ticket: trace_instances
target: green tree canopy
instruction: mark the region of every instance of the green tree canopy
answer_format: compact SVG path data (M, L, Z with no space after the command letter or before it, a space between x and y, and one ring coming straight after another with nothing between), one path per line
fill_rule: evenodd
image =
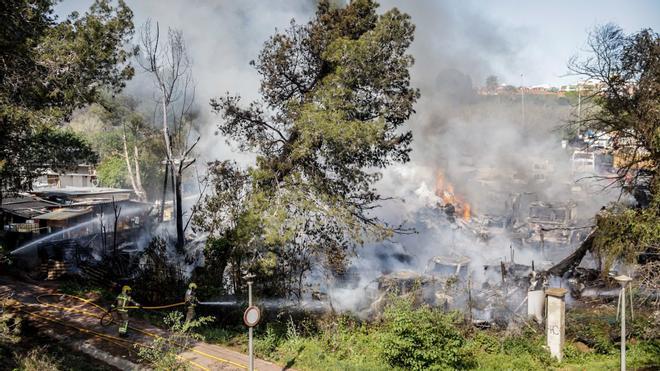
M8 0L3 3L3 9L0 13L0 21L3 25L0 34L0 167L1 189L11 191L30 189L33 179L49 167L59 168L81 162L92 162L96 160L88 144L72 133L59 131L58 126L76 109L97 100L101 91L117 92L123 88L126 80L132 78L133 70L126 62L135 51L124 48L133 33L132 12L122 0L114 7L109 0L97 0L83 16L73 12L65 21L59 22L53 14L54 0Z
M293 21L287 30L277 33L268 40L256 61L252 62L261 77L261 100L243 106L238 96L228 95L212 100L212 108L223 118L218 126L219 131L242 150L258 154L256 166L248 172L253 182L247 211L260 219L260 231L255 231L265 245L272 247L271 252L281 258L286 246L305 246L307 251L328 251L347 248L368 238L382 238L396 230L369 212L384 198L374 189L374 184L380 177L378 170L391 164L408 162L412 133L402 127L413 112L413 105L419 96L418 90L411 87L409 70L414 60L406 51L413 40L414 28L409 16L394 8L379 15L375 1L356 0L341 8L332 7L328 1L320 1L315 17L303 26Z
M140 102L137 98L121 94L111 97L104 95L100 99L100 104L93 104L77 112L72 118L67 127L83 137L91 144L92 148L100 156L97 171L100 185L115 187L133 187L136 194L141 190L134 186L139 178L139 184L144 184L144 189L151 199L161 197L163 169L161 162L165 156L161 132L149 123L140 107ZM129 171L126 158L133 168Z
M660 252L660 36L650 28L626 36L618 26L607 24L596 29L590 36L588 42L590 53L583 59L573 59L570 63L570 68L586 81L599 87L585 97L585 102L593 104L585 115L574 123L582 129L589 129L600 135L610 134L614 139L614 154L620 159L617 178L625 189L638 199L639 207L632 209L616 205L597 216L597 229L594 236L593 245L603 259L605 273L616 261L636 262L642 252Z
M651 29L646 29L630 35L624 34L621 28L612 24L608 24L597 28L588 39L589 53L584 59L573 58L569 64L570 69L590 84L598 85L599 89L592 89L587 96L583 97L583 104L593 106L574 123L584 129L589 129L600 135L610 135L614 137L615 148L621 156L622 164L619 170L619 179L637 185L647 185L656 182L660 165L660 36Z

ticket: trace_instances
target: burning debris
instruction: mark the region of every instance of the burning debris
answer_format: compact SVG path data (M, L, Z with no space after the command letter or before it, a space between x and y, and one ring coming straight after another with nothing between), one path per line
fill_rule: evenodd
M529 237L525 239L525 243L540 245L542 249L547 245L561 245L574 244L581 241L583 235L577 220L577 204L573 202L558 204L551 204L538 201L530 204L529 209L529 215L527 219L527 225Z
M445 176L441 170L438 170L436 177L435 194L440 198L443 203L438 206L442 207L446 214L448 219L453 222L455 219L456 214L465 221L469 221L471 217L471 206L461 196L456 194L454 190L454 186L446 180Z
M425 273L437 277L449 277L454 276L463 279L467 277L469 268L470 258L463 256L436 256L429 260L426 266Z

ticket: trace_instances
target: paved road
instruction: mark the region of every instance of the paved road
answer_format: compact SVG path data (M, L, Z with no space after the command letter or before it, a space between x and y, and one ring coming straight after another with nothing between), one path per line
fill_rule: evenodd
M136 345L140 344L144 345L149 344L158 336L166 335L165 331L140 320L131 321L132 330L127 339L116 338L116 325L105 327L101 326L97 317L103 314L103 310L71 297L56 295L54 289L37 285L21 282L5 277L0 277L0 292L14 291L13 299L20 303L19 309L29 317L29 323L40 331L71 343L82 344L81 346L100 350L109 357L117 361L114 365L121 369L129 368L130 362L138 363ZM248 361L247 355L216 345L197 342L178 356L187 361L192 369L209 370L246 370ZM284 368L267 361L256 359L255 369L263 371L283 370Z

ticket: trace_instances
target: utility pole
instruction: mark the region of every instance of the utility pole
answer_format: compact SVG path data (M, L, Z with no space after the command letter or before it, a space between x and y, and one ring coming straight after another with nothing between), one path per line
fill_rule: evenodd
M579 80L577 85L578 95L578 123L582 122L581 121L581 91L580 84Z
M472 300L471 289L472 283L471 276L471 272L469 272L468 275L468 303L469 317L469 321L471 325L473 323L472 310Z
M578 100L578 120L577 131L578 137L580 136L581 116L581 92L580 81L577 82Z
M521 95L522 115L522 123L523 129L525 126L525 101L524 88L525 90L524 81L524 77L522 73L521 74Z

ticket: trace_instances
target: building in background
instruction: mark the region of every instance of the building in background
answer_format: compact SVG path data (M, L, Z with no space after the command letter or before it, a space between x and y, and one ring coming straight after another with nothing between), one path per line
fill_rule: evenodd
M36 179L33 186L35 189L44 188L86 187L94 187L98 185L96 170L93 165L85 164L79 164L76 167L61 173L49 170L44 174Z

